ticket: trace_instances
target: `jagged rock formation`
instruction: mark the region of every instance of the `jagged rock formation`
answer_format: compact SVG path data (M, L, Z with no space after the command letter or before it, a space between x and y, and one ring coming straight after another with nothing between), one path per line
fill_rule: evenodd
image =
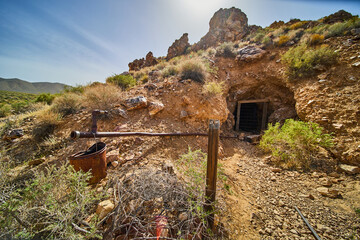
M129 68L129 71L133 71L134 70L136 71L141 69L142 68L156 65L158 62L156 58L154 57L152 52L150 50L149 52L146 56L146 58L136 59L128 64Z
M246 14L239 9L233 7L229 9L221 9L217 11L211 19L209 25L210 25L209 32L197 43L192 47L192 50L197 51L201 49L205 49L212 46L216 46L220 42L225 42L238 40L242 38L247 34L249 30L248 21Z
M175 40L175 41L168 49L168 53L166 57L167 60L171 59L171 58L185 54L186 50L190 45L188 41L188 33L184 33L181 37L180 39Z
M323 18L323 22L327 24L332 24L338 22L342 22L350 19L354 16L353 15L343 10L341 10L328 16Z

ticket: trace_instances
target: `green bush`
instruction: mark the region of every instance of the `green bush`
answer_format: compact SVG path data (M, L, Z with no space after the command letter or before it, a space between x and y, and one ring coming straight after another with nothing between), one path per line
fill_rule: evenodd
M64 116L76 113L81 107L81 97L78 95L74 93L65 93L55 99L52 105L52 110Z
M203 82L204 82L206 75L206 69L204 65L201 61L191 60L187 60L181 64L180 69L181 79L185 80L186 79L190 79L194 81L202 83Z
M168 66L162 70L162 76L164 77L175 76L178 72L178 70L176 66L171 65L169 66Z
M85 89L85 87L81 85L78 85L74 87L72 86L65 86L64 91L64 93L83 93Z
M8 104L1 104L0 107L0 117L5 117L11 114L11 110L12 110L11 106Z
M58 168L52 166L41 172L35 172L35 177L24 183L24 185L6 192L7 197L1 199L0 208L0 227L3 234L5 233L8 239L91 239L100 237L95 234L96 229L94 223L90 223L90 228L86 227L86 232L80 232L75 229L75 226L80 226L82 221L89 215L99 197L95 190L91 190L88 186L87 181L90 177L89 173L77 172L70 165L64 165Z
M294 78L312 76L315 72L314 67L318 65L328 66L336 63L337 59L337 54L333 50L326 46L322 46L318 48L308 48L308 46L304 44L291 48L282 56L282 60L287 66L287 74L290 78Z
M327 31L326 33L326 37L330 37L346 35L350 33L351 29L360 27L360 19L355 17L355 18L349 20L344 22L339 22L329 26Z
M234 52L234 50L233 43L229 42L224 42L226 43L222 43L218 48L217 46L216 52L216 56L218 57L233 58L237 55Z
M130 75L125 75L117 74L119 75L114 75L109 77L106 79L106 83L108 83L113 84L118 86L122 89L125 90L129 89L133 87L137 84L136 80Z
M311 164L316 158L320 147L325 148L329 148L333 146L333 137L329 134L324 134L322 127L315 123L309 122L296 121L292 119L287 119L281 128L279 123L274 124L276 125L269 124L268 128L260 141L260 147L266 151L271 152L273 162L277 165L285 168L292 169L301 168L307 170L310 168Z
M16 114L22 113L27 111L29 107L29 102L27 101L19 101L14 103L13 104L12 102L11 107Z
M44 102L48 104L49 105L51 104L55 97L55 96L49 93L43 93L41 94L40 94L36 97L35 102Z

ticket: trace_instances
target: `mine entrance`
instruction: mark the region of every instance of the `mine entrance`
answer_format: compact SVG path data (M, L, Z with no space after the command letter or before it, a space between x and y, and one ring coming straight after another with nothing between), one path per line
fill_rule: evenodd
M267 115L268 99L260 99L256 100L252 100L238 101L236 110L234 114L236 118L235 131L244 131L248 132L259 133L263 130L265 130L266 125L267 121Z

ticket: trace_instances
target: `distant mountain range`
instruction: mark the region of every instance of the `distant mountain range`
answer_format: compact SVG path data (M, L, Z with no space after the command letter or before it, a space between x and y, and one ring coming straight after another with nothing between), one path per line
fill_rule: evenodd
M58 93L62 91L66 85L64 84L59 83L41 82L28 82L20 79L14 78L10 79L0 78L0 90L17 92L32 93Z

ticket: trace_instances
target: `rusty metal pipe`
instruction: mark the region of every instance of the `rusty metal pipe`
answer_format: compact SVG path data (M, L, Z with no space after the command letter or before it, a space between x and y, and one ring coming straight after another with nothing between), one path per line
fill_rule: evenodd
M71 139L86 138L93 138L110 137L114 137L135 136L148 136L152 137L161 136L208 136L208 133L157 133L137 132L86 132L72 131L70 135ZM222 138L238 138L238 136L219 136Z

